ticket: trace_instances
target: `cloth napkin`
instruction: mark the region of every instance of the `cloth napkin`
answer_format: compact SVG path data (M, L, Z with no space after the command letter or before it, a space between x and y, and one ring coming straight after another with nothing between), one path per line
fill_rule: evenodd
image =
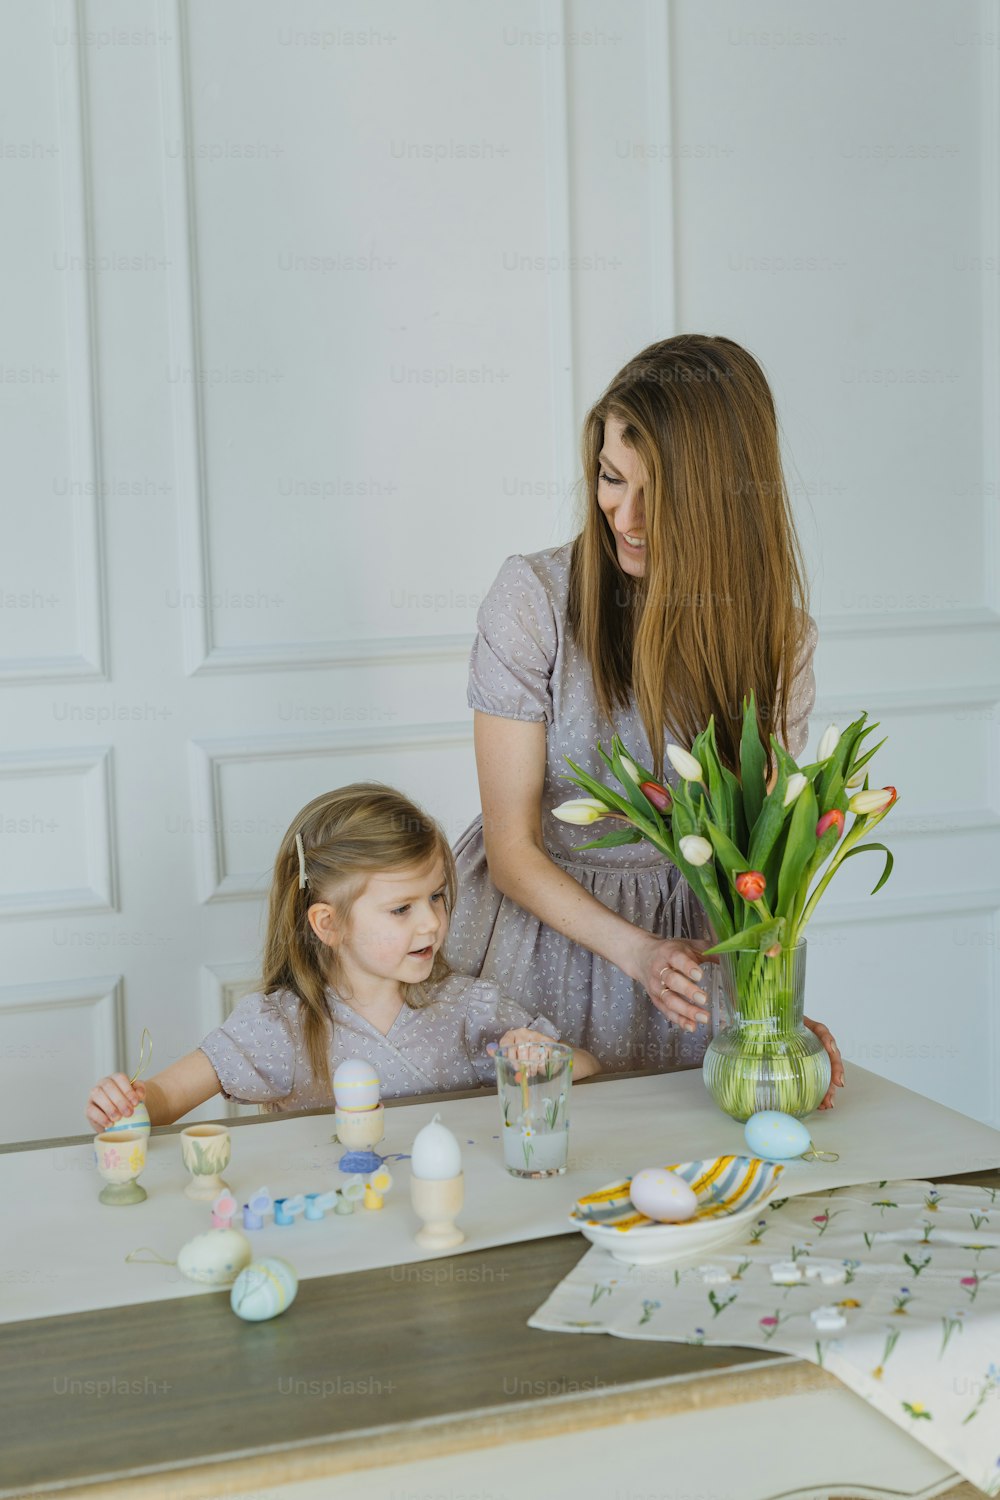
M822 1366L987 1494L1000 1495L1000 1189L909 1181L886 1181L770 1201L749 1230L714 1250L703 1264L630 1267L594 1246L528 1321L530 1326L569 1333L609 1333L620 1337L779 1349Z

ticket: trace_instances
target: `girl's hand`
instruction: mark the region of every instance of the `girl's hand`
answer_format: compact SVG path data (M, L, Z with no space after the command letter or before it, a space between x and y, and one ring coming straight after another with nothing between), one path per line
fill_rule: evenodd
M512 1050L513 1060L526 1065L527 1076L533 1076L543 1068L548 1052L539 1050L540 1046L547 1048L552 1045L555 1039L551 1036L528 1028L512 1028L503 1034L497 1044L490 1044L487 1048L487 1052L494 1056L500 1048Z
M807 1017L803 1017L803 1023L820 1039L831 1059L831 1083L827 1093L819 1106L820 1110L834 1107L834 1088L844 1086L844 1069L841 1054L833 1037L828 1028L822 1023L811 1020Z
M502 1035L498 1044L499 1047L519 1047L523 1045L538 1044L551 1045L555 1039L550 1035L527 1028L512 1028Z
M120 1072L106 1077L93 1088L88 1098L86 1110L87 1117L98 1133L104 1131L120 1119L131 1115L136 1105L145 1099L145 1085L141 1082L132 1083L128 1077Z
M704 958L703 951L710 943L693 940L658 940L651 937L650 944L642 953L637 972L631 976L644 985L654 1006L669 1019L691 1032L710 1019L705 991L698 987L697 981L703 979L703 964L719 962L716 954Z

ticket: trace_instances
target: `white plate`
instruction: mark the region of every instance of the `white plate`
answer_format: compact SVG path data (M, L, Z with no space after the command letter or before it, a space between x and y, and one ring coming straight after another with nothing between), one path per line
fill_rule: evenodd
M579 1199L570 1217L570 1223L596 1245L609 1251L616 1260L628 1264L659 1264L695 1257L748 1231L775 1190L783 1165L749 1157L723 1156L667 1166L690 1184L699 1201L694 1218L674 1225L655 1222L637 1213L629 1198L630 1179L617 1181Z

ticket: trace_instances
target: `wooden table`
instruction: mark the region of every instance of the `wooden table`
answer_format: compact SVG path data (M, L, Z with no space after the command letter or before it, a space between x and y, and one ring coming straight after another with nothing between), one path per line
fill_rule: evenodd
M538 1488L522 1480L505 1488L491 1454L465 1460L483 1495L608 1495L566 1480L565 1461L602 1429L627 1423L631 1456L648 1447L646 1495L679 1496L698 1491L664 1487L663 1452L684 1453L684 1434L699 1413L716 1412L728 1435L774 1423L776 1441L789 1444L786 1403L800 1397L827 1435L829 1481L867 1482L867 1494L978 1495L821 1369L794 1358L763 1351L602 1338L575 1339L526 1327L531 1312L588 1248L579 1235L566 1235L398 1267L304 1280L292 1316L250 1326L232 1316L227 1292L0 1326L0 1409L3 1419L0 1495L131 1496L178 1500L224 1495L286 1495L285 1486L313 1479L301 1495L340 1496L338 1476L367 1471L363 1493L374 1496L380 1466L405 1464L411 1492L434 1493L418 1479L454 1456L502 1445L506 1466L516 1443L527 1443L527 1455L561 1465L566 1487L553 1489L542 1462L530 1465ZM846 1463L841 1440L856 1421L866 1452ZM812 1457L795 1483L816 1485L816 1441L803 1444ZM939 1180L996 1183L995 1171ZM901 1456L913 1465L907 1488L895 1479ZM254 1128L256 1119L226 1120L234 1128ZM884 1426L887 1449L880 1460L878 1433ZM355 1478L342 1492L359 1494ZM828 1441L835 1420L839 1441ZM733 1500L750 1500L746 1487Z

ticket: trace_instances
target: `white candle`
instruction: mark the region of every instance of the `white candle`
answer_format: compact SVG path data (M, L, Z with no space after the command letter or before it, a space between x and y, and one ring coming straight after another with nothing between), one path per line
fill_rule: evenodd
M462 1170L460 1148L455 1136L441 1123L439 1114L435 1114L431 1122L418 1132L413 1142L411 1162L412 1175L422 1180L439 1181L452 1179L460 1175Z

